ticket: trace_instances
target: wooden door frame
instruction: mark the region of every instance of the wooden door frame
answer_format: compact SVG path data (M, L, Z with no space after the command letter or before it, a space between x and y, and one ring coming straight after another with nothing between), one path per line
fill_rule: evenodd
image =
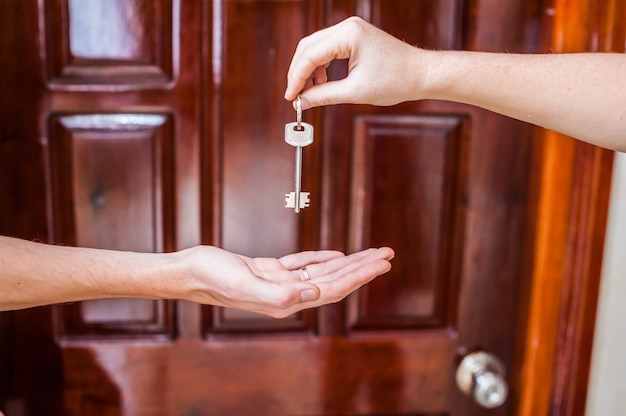
M584 415L593 341L613 164L613 152L580 142L551 131L537 129L534 179L536 210L534 214L534 249L527 316L525 343L520 361L520 379L519 416L564 415ZM549 53L624 51L626 7L618 0L551 0L545 5L543 19L544 34L543 51Z

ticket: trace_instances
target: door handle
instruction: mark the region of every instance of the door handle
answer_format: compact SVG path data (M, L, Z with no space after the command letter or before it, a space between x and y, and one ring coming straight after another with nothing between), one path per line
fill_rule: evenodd
M479 405L485 408L494 408L503 404L508 396L508 387L505 377L506 373L504 365L498 358L491 354L483 351L478 351L465 356L462 360L457 369L456 376L456 382L459 389L464 393L469 396Z

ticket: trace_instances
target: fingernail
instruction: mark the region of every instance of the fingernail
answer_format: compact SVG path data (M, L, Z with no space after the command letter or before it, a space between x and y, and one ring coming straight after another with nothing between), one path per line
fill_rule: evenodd
M318 296L317 292L311 289L306 289L302 291L301 292L301 299L303 302L307 302L317 300Z

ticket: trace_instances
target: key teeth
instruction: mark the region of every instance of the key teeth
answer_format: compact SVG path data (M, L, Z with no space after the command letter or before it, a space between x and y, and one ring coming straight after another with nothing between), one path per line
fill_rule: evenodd
M309 207L310 203L310 192L301 192L300 196L299 209ZM290 192L292 193L285 194L285 198L286 208L295 208L295 192Z
M300 199L300 208L304 208L309 207L310 200L309 195L311 195L307 192L301 192Z
M285 203L286 203L285 207L288 208L295 208L295 192L290 192L292 193L285 194Z

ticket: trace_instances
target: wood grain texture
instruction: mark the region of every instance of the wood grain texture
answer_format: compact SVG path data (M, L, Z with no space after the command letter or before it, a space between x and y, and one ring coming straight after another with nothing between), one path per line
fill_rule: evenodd
M284 124L295 119L293 107L282 99L288 63L300 37L357 13L405 41L429 48L531 52L539 50L543 10L539 1L451 0L435 2L365 0L301 1L118 0L112 3L119 16L108 27L78 1L25 1L0 5L0 44L13 54L10 59L0 57L0 106L0 233L64 243L148 251L172 251L204 242L252 256L277 256L308 249L356 250L385 243L397 248L394 270L343 302L276 320L253 314L178 301L110 300L32 309L3 316L0 332L11 334L12 344L1 350L0 366L13 365L5 396L27 415L151 415L296 414L483 415L484 411L456 389L453 375L462 355L482 348L505 361L512 392L509 402L489 414L512 415L526 399L557 403L556 394L575 408L586 374L584 359L598 253L607 173L604 154L557 137L538 147L532 126L469 106L427 101L380 108L343 105L306 111L304 120L316 126L316 142L304 151L304 186L313 196L311 206L298 215L283 207L283 197L293 184L293 149L282 141ZM138 114L164 116L164 122L129 130L120 123L101 128L69 122L73 116L102 119ZM558 257L560 273L569 259L578 274L568 282L562 273L537 286L539 264L548 269ZM561 290L562 301L541 320L534 307ZM556 388L522 382L523 375L548 373ZM620 31L598 17L598 35L605 40ZM533 349L537 325L550 325L539 350ZM570 370L551 355L557 350L581 365ZM346 75L344 60L329 67L331 80ZM102 31L108 46L89 47L94 31ZM593 16L614 15L620 7L612 6L594 11ZM576 170L553 170L563 157Z

